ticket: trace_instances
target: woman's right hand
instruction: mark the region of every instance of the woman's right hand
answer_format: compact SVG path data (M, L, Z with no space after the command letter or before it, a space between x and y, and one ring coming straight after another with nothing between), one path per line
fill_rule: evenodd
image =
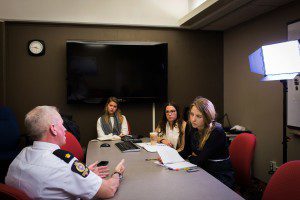
M157 161L160 161L158 162L163 163L161 158L160 155L157 159Z
M168 140L166 139L164 139L160 142L162 143L173 148L174 147L172 143Z

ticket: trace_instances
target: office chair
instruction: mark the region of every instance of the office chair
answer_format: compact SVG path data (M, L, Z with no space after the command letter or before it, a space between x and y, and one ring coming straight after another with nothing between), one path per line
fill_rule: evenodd
M2 183L0 183L0 199L11 200L30 200L30 198L22 191L18 189Z
M76 138L73 134L67 131L66 134L66 144L61 147L61 149L71 152L79 161L83 162L84 160L84 155L83 150L80 144Z
M240 186L242 191L245 187L252 185L251 176L251 164L252 162L255 149L256 142L256 138L253 134L245 133L241 133L232 141L229 147L230 161L231 159L232 166L235 172L235 178L238 186Z
M13 160L18 153L19 151L19 146L20 134L18 125L15 117L11 109L7 107L0 107L0 137L2 138L0 141L0 160Z
M269 181L263 195L263 200L278 200L287 199L296 200L300 200L300 160L294 160L296 161L291 161L284 164L278 168Z
M128 135L131 135L131 127L129 122L128 121L127 119L128 132Z

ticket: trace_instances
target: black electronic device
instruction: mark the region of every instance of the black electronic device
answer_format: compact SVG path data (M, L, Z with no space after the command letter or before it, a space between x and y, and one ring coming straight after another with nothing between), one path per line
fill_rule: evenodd
M134 152L142 150L138 147L138 146L134 144L130 141L125 141L116 143L115 144L119 150L123 153L128 152Z
M155 42L135 42L113 41L67 41L66 45L67 53L67 103L104 103L108 97L115 96L124 102L163 102L167 101L167 80L168 74L167 69L168 47L167 43Z
M122 139L120 140L125 141L131 141L133 143L142 143L142 140L134 137L130 135L126 135L120 138Z
M101 147L110 147L110 144L106 143L104 143L99 146Z
M140 139L138 139L134 138L130 140L132 143L140 143L144 142Z
M130 135L125 135L121 137L121 140L124 141L128 141L134 138Z
M100 166L104 166L108 165L109 161L101 161L97 164L98 168Z

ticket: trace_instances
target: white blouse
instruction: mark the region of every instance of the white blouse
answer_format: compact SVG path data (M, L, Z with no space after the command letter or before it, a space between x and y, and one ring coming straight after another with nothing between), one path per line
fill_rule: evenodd
M163 135L162 138L165 139L169 140L172 144L175 149L177 148L177 145L179 137L179 130L178 126L172 128L174 129L172 131L171 129L168 121L166 124L166 134Z

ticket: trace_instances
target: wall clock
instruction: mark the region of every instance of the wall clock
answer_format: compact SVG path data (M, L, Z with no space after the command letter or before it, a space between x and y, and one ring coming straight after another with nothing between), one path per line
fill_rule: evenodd
M28 43L28 51L29 55L34 56L41 56L45 54L45 45L44 41L40 40L30 40Z

